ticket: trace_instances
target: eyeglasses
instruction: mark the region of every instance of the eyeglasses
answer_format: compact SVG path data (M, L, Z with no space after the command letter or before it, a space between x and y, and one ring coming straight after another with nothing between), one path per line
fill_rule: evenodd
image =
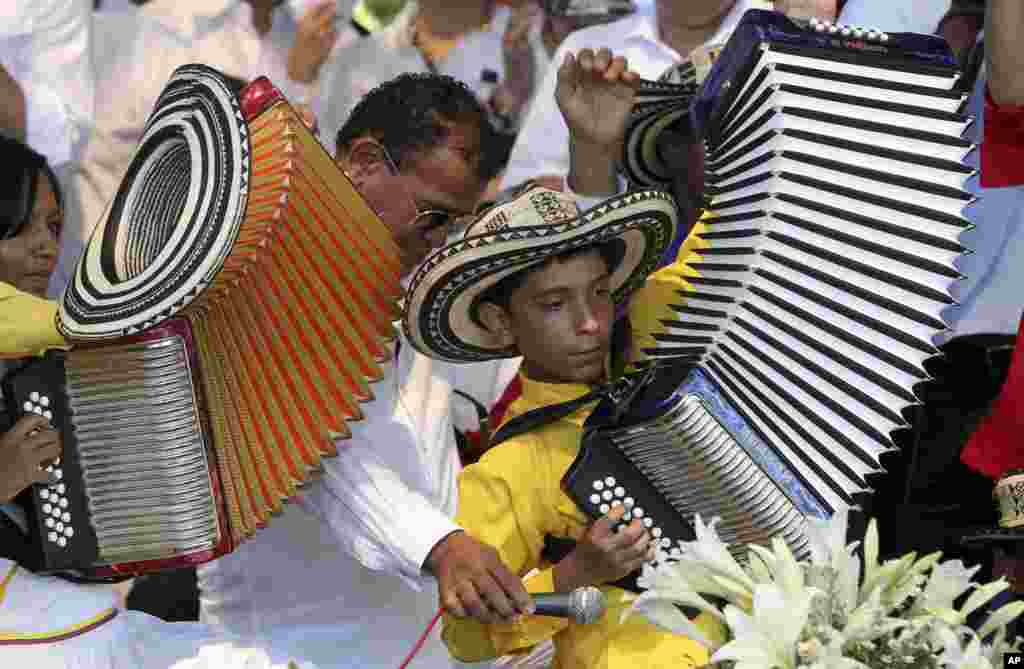
M407 193L416 212L412 225L421 235L425 235L433 230L447 226L451 223L454 217L451 212L439 209L421 209L413 196ZM400 174L397 165L384 145L379 144L391 169L396 176Z

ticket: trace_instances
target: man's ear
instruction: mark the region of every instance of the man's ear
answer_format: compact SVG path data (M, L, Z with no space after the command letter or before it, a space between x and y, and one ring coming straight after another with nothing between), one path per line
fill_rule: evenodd
M487 330L499 338L502 347L511 347L517 343L512 328L511 317L505 309L491 302L483 302L480 306L478 312L479 320Z
M377 176L381 176L381 172L390 173L390 168L383 147L374 139L370 137L361 137L352 141L345 150L339 150L336 162L345 172L357 188L361 187L367 180Z

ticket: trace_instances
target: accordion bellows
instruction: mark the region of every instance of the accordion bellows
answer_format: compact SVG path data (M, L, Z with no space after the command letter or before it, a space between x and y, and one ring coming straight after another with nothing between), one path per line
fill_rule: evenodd
M870 475L883 472L880 456L894 448L891 433L907 426L902 411L918 402L914 386L929 379L923 363L937 353L932 338L946 328L941 312L954 303L950 289L959 279L960 236L969 227L963 212L973 199L963 185L972 172L962 161L974 147L961 137L971 120L962 114L967 96L956 89L959 75L941 39L905 34L853 38L840 27L815 22L799 27L776 14L754 11L744 17L693 105L693 121L705 143L707 209L668 277L682 287L672 307L645 317L651 333L642 352L648 359L680 358L699 367L684 389L704 397L721 396L734 420L706 401L726 440L672 433L695 452L660 459L663 472L678 464L683 479L704 478L705 487L674 506L681 513L708 506L703 515L723 515L722 536L726 542L766 541L780 533L799 554L806 550L802 519L857 504L857 495L870 491ZM757 463L758 476L723 483L717 480L742 464ZM728 510L737 505L713 500L721 484L730 489L733 500L744 499L739 517ZM766 494L764 472L775 481Z
M96 542L69 561L52 555L49 567L109 567L138 574L151 566L201 562L233 549L267 522L336 448L334 439L350 435L345 422L362 418L360 404L373 398L371 383L383 376L401 292L398 250L390 234L290 106L265 78L256 80L236 96L220 74L201 65L178 68L159 99L124 181L92 238L61 304L58 327L76 347L63 360L66 388L64 472L70 501L84 527L70 543Z

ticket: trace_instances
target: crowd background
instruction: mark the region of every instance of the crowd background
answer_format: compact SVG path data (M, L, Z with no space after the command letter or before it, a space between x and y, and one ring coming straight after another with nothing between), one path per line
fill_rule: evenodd
M568 134L554 98L558 63L583 48L607 48L628 58L631 69L654 80L702 45L720 43L745 9L770 6L796 17L816 17L893 32L937 33L946 39L962 64L970 111L977 117L968 137L980 145L984 120L984 0L780 0L776 2L638 0L635 13L615 21L550 15L534 0L379 0L375 2L296 0L7 0L0 9L0 128L43 154L54 168L66 196L58 268L49 286L52 297L58 295L128 165L149 113L174 68L199 61L244 81L266 74L293 102L308 106L318 121L322 141L333 154L333 137L361 98L381 83L407 72L443 72L465 82L487 109L495 131L483 149L494 175L484 201L531 178L557 185L568 171ZM980 198L968 211L974 227L964 240L975 252L964 260L957 304L947 315L950 329L936 342L947 355L933 361L933 380L922 387L923 406L914 409L909 428L897 435L901 449L885 462L889 473L879 477L871 511L881 519L883 554L936 550L1014 576L1015 555L961 546L961 538L973 528L994 523L990 479L961 463L961 451L978 422L985 416L1006 380L1024 301L1022 279L1024 192L1018 187L984 187L975 175L968 186ZM514 394L515 360L453 385L462 399L455 405L456 423L467 463L479 456L479 434ZM193 570L142 578L124 586L126 605L168 620L196 620L199 615L197 579ZM978 169L980 151L968 157Z

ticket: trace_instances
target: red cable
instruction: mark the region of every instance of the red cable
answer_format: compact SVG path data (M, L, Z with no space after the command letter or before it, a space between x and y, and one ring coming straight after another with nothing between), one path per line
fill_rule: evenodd
M439 609L429 624L401 665L400 665L399 669L405 669L411 661L420 650L434 627L440 618L443 612L443 609Z

